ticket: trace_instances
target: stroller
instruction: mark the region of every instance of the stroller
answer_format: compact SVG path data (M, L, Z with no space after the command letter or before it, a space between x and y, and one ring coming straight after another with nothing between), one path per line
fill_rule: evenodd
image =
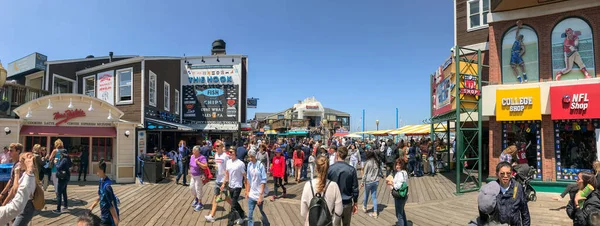
M535 189L531 186L530 182L533 180L535 175L536 175L537 171L533 166L530 166L527 175L523 175L518 173L517 172L515 177L516 181L520 183L523 188L523 189L528 201L536 201L537 197Z

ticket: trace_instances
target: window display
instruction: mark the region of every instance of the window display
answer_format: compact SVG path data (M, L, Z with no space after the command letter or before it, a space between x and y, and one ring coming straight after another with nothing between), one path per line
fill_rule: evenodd
M541 137L540 133L541 125L540 121L517 121L513 122L507 122L503 123L503 150L512 145L515 145L520 148L523 143L526 148L526 157L528 161L528 165L533 167L538 170L536 176L535 174L535 179L541 179L542 172L541 159Z
M599 128L599 120L593 119L595 120L569 120L555 121L555 144L557 171L557 179L570 180L577 180L577 173L586 171L591 172L593 168L592 166L593 162L598 159L596 141L596 129Z
M29 151L33 149L33 147L35 144L39 144L43 147L45 147L47 144L47 137L32 136L29 136L25 137L25 145L24 149Z
M92 138L92 161L94 162L98 162L102 159L104 159L106 163L107 162L111 162L112 160L112 152L113 148L112 139L114 138Z
M81 161L80 157L82 150L89 148L89 137L51 137L51 145L53 145L56 140L60 138L63 142L65 150L66 149L73 164L71 169L71 173L78 173L80 165L81 165ZM55 150L53 146L51 150Z

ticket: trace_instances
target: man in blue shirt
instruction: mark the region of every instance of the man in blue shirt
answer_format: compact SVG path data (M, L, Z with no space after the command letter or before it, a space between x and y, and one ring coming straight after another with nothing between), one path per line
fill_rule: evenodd
M349 151L343 146L338 148L336 156L336 162L328 168L327 179L335 182L338 184L342 198L343 210L342 216L338 216L334 217L334 225L339 225L350 226L352 214L356 214L358 209L357 207L359 192L359 188L356 170L345 161Z
M99 168L97 174L100 179L98 193L98 197L94 203L89 207L90 212L100 203L101 215L100 217L101 221L101 225L109 225L113 226L119 224L119 211L118 206L119 202L115 195L111 185L112 181L105 175L106 169L106 164L102 158L99 164Z
M236 156L239 160L243 161L246 166L247 164L247 162L246 158L248 153L247 146L248 148L248 143L244 143L243 146L238 147L236 151Z
M200 154L204 156L204 157L208 159L210 155L211 151L212 148L208 145L206 141L202 141L201 143Z

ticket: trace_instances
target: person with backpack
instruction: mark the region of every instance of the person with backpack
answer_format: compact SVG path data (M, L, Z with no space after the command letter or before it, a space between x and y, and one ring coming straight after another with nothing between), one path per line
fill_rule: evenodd
M56 176L58 179L57 205L57 209L51 212L59 214L64 212L68 212L68 205L67 186L71 176L70 171L71 166L72 168L72 162L68 154L66 149L62 149L61 158L56 164L57 171ZM61 203L64 206L61 210ZM63 198L62 203L61 201L61 197ZM62 140L61 142L61 148L62 146Z
M416 158L416 147L415 143L411 143L409 144L408 155L408 173L412 176L416 175Z
M187 183L187 176L190 158L190 155L189 150L186 145L186 141L182 140L181 139L178 145L178 150L179 152L176 159L177 159L178 166L179 170L176 179L176 184L179 184L179 180L183 175L183 186L188 186Z
M392 190L392 193L399 193L400 190L404 189L408 190L408 174L405 170L405 162L401 159L397 159L395 163L395 167L396 173L393 180L387 180L386 183L390 186L390 190ZM392 195L394 198L395 213L397 218L396 226L408 226L407 221L405 209L405 205L408 198L408 192L407 190L403 197L399 195L397 196Z
M264 197L268 192L268 188L266 185L268 178L266 172L266 168L263 163L257 160L257 152L254 150L250 150L248 154L249 161L248 163L246 173L247 171L246 190L246 196L248 200L248 213L247 226L254 226L253 213L256 205L258 206L262 217L261 220L262 225L266 226L270 225L268 218L263 210L263 203Z
M333 224L333 216L341 216L343 213L343 204L340 189L335 181L326 179L329 171L329 163L327 157L321 156L316 159L316 168L317 178L308 181L310 183L305 183L301 197L300 210L300 215L305 218L305 226L328 226Z
M394 165L395 162L398 157L397 156L397 151L394 151L394 147L395 148L391 142L388 142L387 146L386 144L385 156L386 172L386 176L388 176L392 174L393 173Z
M114 193L112 186L112 180L106 176L106 169L107 165L103 159L101 159L98 167L97 176L100 178L98 192L98 197L94 203L88 208L91 212L99 203L100 207L101 213L100 219L101 219L100 225L115 226L119 224L120 218L118 204L119 206L119 201L117 197Z
M356 214L358 211L358 205L359 187L356 170L351 166L345 162L345 160L348 154L348 149L343 146L338 148L336 156L338 161L330 167L326 178L337 183L340 189L340 192L342 196L343 210L342 215L334 218L334 225L342 225L347 226L351 224L351 220L352 214Z

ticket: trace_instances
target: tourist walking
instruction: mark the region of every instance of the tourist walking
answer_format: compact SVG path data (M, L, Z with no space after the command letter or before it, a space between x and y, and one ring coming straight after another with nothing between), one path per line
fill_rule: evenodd
M361 160L361 155L360 151L357 148L356 149L354 144L351 144L349 150L349 164L356 170L358 170L360 166Z
M397 159L395 163L395 169L396 173L392 181L388 180L386 181L392 191L393 192L397 192L401 189L403 185L408 186L408 174L405 169L405 162L401 159ZM396 213L397 221L396 226L407 226L407 220L405 210L405 205L408 198L408 193L403 197L394 197L395 215Z
M335 182L339 185L341 196L342 194L343 211L342 215L334 218L334 226L342 225L347 226L351 224L351 220L352 214L356 214L358 209L357 206L357 202L359 194L359 187L356 170L344 161L348 155L348 151L346 147L342 146L338 148L336 156L337 160L329 169L328 172L327 179Z
M329 164L330 166L337 162L336 153L337 147L335 145L331 145L329 148L328 152Z
M100 219L100 225L107 225L114 226L119 224L120 219L120 215L118 207L119 201L114 193L112 186L112 181L106 174L106 170L107 166L104 160L101 159L98 166L97 175L100 178L98 190L98 197L94 203L88 208L91 212L99 203L101 212Z
M596 181L594 174L587 172L580 172L577 179L577 183L579 191L576 194L569 202L567 206L567 214L573 221L573 226L577 226L594 225L589 223L591 214L600 211L600 193L596 190L597 186Z
M229 159L229 155L225 152L225 148L223 143L217 140L215 143L215 148L216 152L214 157L214 161L217 168L217 173L215 182L214 193L215 196L212 202L212 207L211 211L209 215L205 216L205 219L209 222L215 222L216 219L214 217L216 213L217 207L218 202L222 201L222 196L226 196L224 195L228 193L226 191L222 191L221 188L224 183L226 171L226 166ZM228 197L224 200L231 205L231 201Z
M224 182L221 186L221 191L228 190L230 196L231 202L231 212L235 217L238 223L246 217L244 211L239 203L239 199L242 191L242 187L246 176L246 168L244 162L237 158L236 149L230 147L229 152L230 158L226 164L226 169ZM228 188L226 186L227 183Z
M69 157L66 149L58 149L61 150L61 157L60 161L57 161L56 164L57 171L56 176L58 180L57 205L57 209L53 211L53 212L58 214L68 212L68 205L67 186L71 176L70 169L72 167L72 163L70 157ZM60 147L64 147L61 140L59 145L54 146ZM61 209L61 205L63 206Z
M379 179L383 176L382 174L380 164L375 153L371 151L366 153L366 162L364 165L362 179L361 184L361 188L365 187L364 194L364 199L362 209L365 214L367 211L367 205L370 193L373 204L373 212L369 216L377 218L378 214L377 197L376 198Z
M189 156L189 150L186 145L186 141L182 140L181 139L178 145L178 150L179 152L177 156L177 162L179 170L177 174L176 180L176 184L179 184L179 181L182 176L183 178L183 186L187 186L187 175L190 157Z
M263 210L263 203L264 197L268 192L268 188L266 185L267 181L267 177L266 168L263 163L257 160L257 152L254 150L250 150L248 154L249 161L246 172L247 172L246 189L246 196L248 199L248 217L247 226L254 226L253 213L256 205L258 206L262 217L261 220L262 225L266 226L270 225L269 221L266 215Z
M274 194L271 198L271 201L273 201L277 198L281 197L285 197L286 193L286 189L283 183L283 180L285 172L286 164L285 157L282 156L282 150L278 147L275 152L275 156L274 156L272 161L271 171L273 176L274 186ZM284 190L282 195L278 197L277 188L280 187Z
M386 165L386 176L392 175L394 170L394 165L398 156L398 152L393 150L395 148L392 142L388 142L385 149L385 156L384 160Z
M270 158L271 156L267 150L267 145L263 144L260 144L258 147L258 152L256 152L256 157L257 161L261 162L266 169L270 169Z
M496 175L498 179L496 182L499 186L496 197L493 197L497 205L492 207L494 211L489 211L488 214L484 214L480 215L481 221L485 223L490 222L498 222L502 224L530 226L530 216L526 197L523 190L522 186L512 178L512 168L510 163L506 162L500 162L496 167Z
M317 224L314 222L310 222L311 218L314 220L320 220L316 217L310 217L312 200L316 194L321 194L321 197L326 201L326 205L331 216L341 216L344 211L342 197L338 184L334 181L326 179L329 171L329 162L327 158L323 156L321 156L316 159L316 168L317 178L308 181L310 183L305 183L301 197L300 210L301 216L305 218L305 226L312 226ZM327 219L321 219L326 222L333 222L332 218Z
M299 183L301 178L301 174L304 157L304 153L301 147L299 145L294 148L295 150L293 153L293 162L295 175L295 179L297 183Z
M313 152L312 151L308 159L308 168L310 175L310 180L314 179L315 164L317 156L316 155L316 151Z
M193 155L191 156L190 163L190 172L191 176L190 183L190 188L192 195L194 199L192 203L192 206L196 212L203 209L202 199L202 195L203 181L206 175L204 175L204 171L208 166L206 157L200 154L201 145L195 145L192 150Z

